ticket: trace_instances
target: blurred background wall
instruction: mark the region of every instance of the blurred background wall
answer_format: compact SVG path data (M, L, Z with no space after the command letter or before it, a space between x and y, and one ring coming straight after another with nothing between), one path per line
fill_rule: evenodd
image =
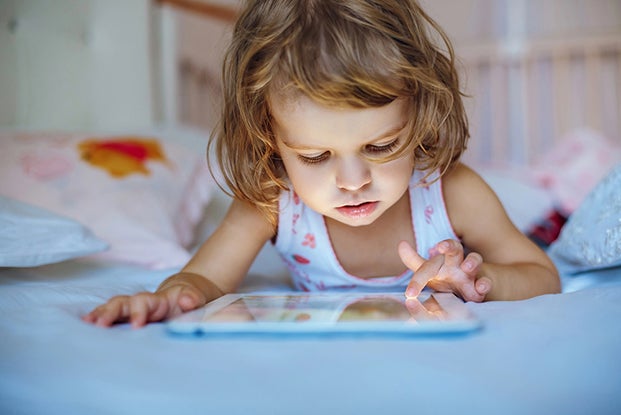
M201 6L236 12L242 0L22 0L0 0L0 127L59 128L70 129L139 127L156 123L185 124L211 131L217 119L220 106L220 64L232 27L232 15L201 13ZM621 44L621 0L420 0L428 12L442 25L453 41L463 67L463 84L471 97L467 101L473 134L493 141L497 135L507 135L507 142L524 141L524 137L537 137L537 145L562 134L567 128L587 124L618 137L621 89L618 82L621 66L616 55L588 60L589 49L584 40L592 37L614 45ZM559 52L557 60L549 50L543 59L537 50L559 47L580 37L580 50ZM570 101L597 100L598 113L588 114ZM575 65L564 65L564 72L556 70L556 61L576 59ZM586 81L586 72L596 70L595 83ZM495 157L490 151L486 145L480 157ZM567 105L559 120L557 107ZM555 85L554 90L544 91L546 85ZM531 131L533 125L542 125L537 131Z

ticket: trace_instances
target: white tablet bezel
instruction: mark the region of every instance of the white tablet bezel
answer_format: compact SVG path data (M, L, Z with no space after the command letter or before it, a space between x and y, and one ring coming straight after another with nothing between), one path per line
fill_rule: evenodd
M196 310L192 311L166 322L167 330L174 334L208 335L217 334L352 334L424 334L465 333L480 329L481 322L472 314L463 301L451 293L431 293L425 292L419 297L422 303L431 295L445 312L440 320L428 319L420 321L408 320L369 320L356 322L330 321L315 322L311 321L298 322L294 321L249 321L221 322L205 321L205 318L212 315L238 300L246 297L301 296L334 296L335 301L341 299L346 300L358 297L367 299L374 296L395 298L404 294L382 293L320 292L316 293L276 292L274 293L254 293L228 294Z

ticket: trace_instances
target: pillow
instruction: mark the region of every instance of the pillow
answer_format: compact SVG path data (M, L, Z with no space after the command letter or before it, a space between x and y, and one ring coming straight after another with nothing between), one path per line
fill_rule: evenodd
M110 249L95 256L108 261L130 263L150 268L170 268L182 266L190 257L186 249L194 239L194 228L210 198L213 182L207 168L205 158L205 140L198 151L176 143L183 136L172 131L147 135L101 135L46 133L0 133L0 194L43 208L75 220L90 228L96 236L108 243Z
M621 163L618 163L612 170L593 190L579 207L569 218L562 230L559 237L550 247L548 252L562 274L574 273L612 267L621 265Z
M571 132L565 136L533 166L532 173L540 185L548 190L555 197L555 204L564 216L568 216L579 207L581 203L595 186L612 168L616 163L621 162L621 148L609 139L596 131L585 129L580 129Z
M107 244L93 235L91 231L76 221L56 215L48 211L8 198L0 196L0 249L0 267L26 267L42 265L79 257L108 249Z
M554 207L554 201L550 193L540 186L530 180L525 175L512 170L511 168L504 169L500 168L482 167L475 167L475 169L494 191L502 203L509 217L518 229L524 233L527 233L553 211Z

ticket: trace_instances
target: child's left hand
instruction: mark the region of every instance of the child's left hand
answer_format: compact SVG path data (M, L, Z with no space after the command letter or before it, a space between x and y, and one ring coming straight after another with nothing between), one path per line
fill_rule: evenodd
M459 296L466 301L482 302L492 287L491 280L485 277L477 277L482 263L482 256L472 251L464 259L464 249L460 242L453 240L444 240L430 250L430 257L427 261L417 253L409 243L402 241L397 248L401 259L407 267L415 272L405 292L407 297L417 297L426 285L440 292L452 292Z

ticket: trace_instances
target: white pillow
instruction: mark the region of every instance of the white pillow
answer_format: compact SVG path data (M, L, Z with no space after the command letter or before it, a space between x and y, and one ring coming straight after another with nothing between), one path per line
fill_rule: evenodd
M0 194L47 210L85 225L99 238L107 243L111 248L96 255L104 261L128 263L156 269L181 267L190 257L188 250L195 237L194 230L211 198L213 181L207 168L205 151L207 136L202 134L202 144L186 146L186 132L174 129L133 134L93 134L26 132L0 132Z
M500 169L484 168L476 168L476 170L494 191L497 195L504 207L509 217L517 228L524 233L531 231L533 227L539 223L554 210L554 200L551 194L547 190L533 182L523 175L520 179L517 172L512 172L508 168L506 172Z
M572 213L562 230L559 237L550 247L548 253L555 262L561 273L574 273L612 267L621 266L621 163L618 163L612 170L588 195L576 211Z
M88 229L77 222L50 212L0 195L0 260L0 267L29 267L58 262L106 250L108 246L105 242L99 239Z

